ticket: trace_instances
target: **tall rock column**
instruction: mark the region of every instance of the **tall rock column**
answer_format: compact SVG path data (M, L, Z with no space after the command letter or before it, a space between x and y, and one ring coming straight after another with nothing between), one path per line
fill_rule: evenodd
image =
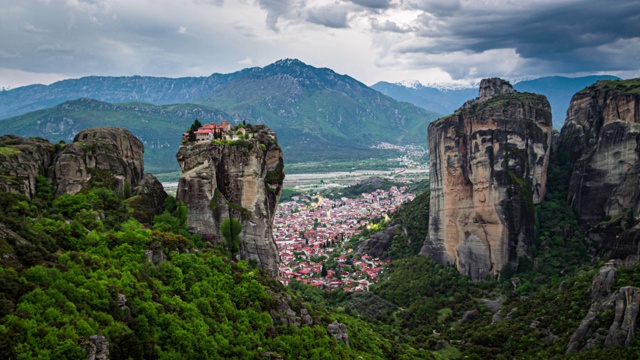
M476 280L485 278L488 274L496 277L507 263L517 267L519 257L529 257L534 233L534 204L541 202L544 196L551 141L552 127L550 106L545 96L517 92L504 80L495 78L482 80L480 87L480 97L467 102L453 114L431 123L428 130L428 143L431 160L430 171L430 209L429 232L421 253L441 263L454 263L460 272Z
M182 145L176 155L182 171L177 192L177 198L185 202L188 209L188 222L190 231L201 234L215 243L220 243L223 239L220 229L221 223L228 218L234 218L242 222L239 258L247 261L254 260L273 277L277 276L278 270L279 256L272 232L275 210L281 194L284 177L284 166L282 152L274 133L264 125L258 125L247 131L249 138L245 140L206 142Z
M562 129L559 145L561 153L567 156L567 161L573 162L573 171L569 187L569 200L577 211L580 223L585 225L592 240L596 241L599 248L598 255L608 254L611 258L624 258L629 255L637 256L640 249L640 208L640 82L638 78L629 80L609 80L601 81L575 94L570 103L565 124Z

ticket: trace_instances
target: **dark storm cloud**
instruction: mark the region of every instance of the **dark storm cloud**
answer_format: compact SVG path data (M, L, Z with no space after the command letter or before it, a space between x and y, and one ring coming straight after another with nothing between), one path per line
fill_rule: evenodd
M218 0L135 0L119 1L97 0L1 0L0 5L0 88L9 84L26 84L19 77L43 74L45 79L90 75L132 75L187 76L239 70L240 65L265 65L280 58L297 57L313 64L330 67L372 83L381 79L397 81L410 78L427 78L431 73L442 78L467 79L490 76L536 76L600 72L638 74L640 53L640 0L593 1L589 0L237 0L230 1Z
M608 70L621 70L637 68L637 64L630 60L623 66L617 56L640 56L640 1L616 0L604 2L572 1L568 2L530 3L523 3L516 6L506 3L491 7L481 7L470 4L452 12L447 16L438 18L429 13L424 13L419 19L423 28L416 35L429 40L429 44L404 49L408 52L420 52L430 54L441 54L459 51L468 51L476 53L497 49L514 49L522 59L545 61L554 71L561 72L569 71ZM627 53L616 52L615 48L607 49L606 47L617 42L625 46ZM420 7L426 11L427 7Z

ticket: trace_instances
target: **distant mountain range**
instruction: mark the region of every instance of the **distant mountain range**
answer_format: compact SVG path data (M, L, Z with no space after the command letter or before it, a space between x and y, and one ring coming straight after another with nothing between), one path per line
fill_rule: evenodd
M443 114L450 114L458 108L466 101L478 96L477 86L470 88L452 87L446 88L430 86L426 86L414 81L410 82L406 81L398 83L379 82L370 87L397 100L409 102L420 107ZM558 76L546 77L516 83L514 87L517 91L524 92L538 93L546 96L551 104L554 128L560 129L564 123L568 106L572 96L577 92L600 80L609 79L620 79L614 76L602 75L604 76L589 76L574 78L570 78Z
M231 122L267 123L277 134L287 162L326 160L353 160L385 156L385 150L370 149L381 141L397 144L424 144L428 123L442 115L451 113L466 101L477 96L478 89L459 86L444 88L425 86L417 82L390 83L380 82L370 87L348 76L338 74L327 68L316 68L294 59L284 59L267 66L249 68L230 74L215 74L205 77L165 78L133 76L129 77L103 77L95 76L61 81L50 85L34 85L0 92L0 117L5 132L26 136L39 136L53 141L70 140L74 134L85 128L95 126L120 126L128 128L147 145L146 162L150 171L160 172L178 169L174 157L183 131L197 118L205 122L227 119ZM611 76L590 76L579 78L549 77L520 82L515 85L516 90L545 94L551 102L555 127L560 128L564 122L564 113L573 94L598 80L616 78Z
M28 136L36 135L55 141L69 138L68 128L73 124L74 132L86 127L98 125L125 126L149 144L169 144L176 147L180 142L182 132L196 117L197 112L213 118L225 116L232 122L267 123L277 134L287 162L318 160L356 159L381 156L384 150L374 150L369 147L382 142L401 144L424 143L428 124L440 115L405 102L397 101L348 76L338 74L328 68L316 68L293 59L285 59L262 68L256 67L229 74L215 74L205 78L101 77L91 77L61 81L48 86L36 85L0 92L0 118L35 110L40 111L6 119L3 123L5 130ZM166 127L172 116L167 108L156 106L175 103L192 103L178 107L192 111L192 118L175 115L176 128ZM140 108L167 115L163 118L141 117ZM93 102L86 99L74 101L79 98L91 98L101 102ZM116 105L103 102L126 104ZM139 102L156 104L144 105Z
M179 170L175 155L180 144L182 133L186 131L196 117L204 123L213 121L217 122L231 118L229 114L217 109L210 109L202 105L186 104L160 106L141 103L112 104L85 98L62 103L52 108L28 113L2 121L3 133L10 133L28 137L40 137L56 141L71 142L76 134L86 128L101 126L113 126L127 128L145 144L145 170L152 173L161 173Z

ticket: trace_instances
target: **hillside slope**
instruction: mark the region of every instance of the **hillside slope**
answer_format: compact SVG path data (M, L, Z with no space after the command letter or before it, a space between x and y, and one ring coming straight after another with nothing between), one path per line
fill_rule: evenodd
M129 77L116 77L94 76L60 81L47 86L43 85L32 85L0 92L0 120L29 112L53 107L64 102L81 98L91 98L106 102L118 103L127 102L140 102L164 105L188 102L195 98L202 96L228 80L232 75L214 74L208 77L166 78L133 76Z
M435 113L387 97L348 76L338 74L328 68L316 68L294 59L285 59L264 67L249 68L230 74L214 74L208 77L175 79L146 77L89 77L58 82L48 86L36 85L0 92L0 119L54 106L54 113L28 114L28 119L50 118L46 132L38 135L54 140L71 136L59 137L57 133L65 130L52 130L57 122L60 128L73 128L69 133L77 132L79 127L70 126L68 119L80 124L90 117L79 117L78 111L72 116L60 116L58 104L84 97L112 103L142 102L156 104L196 103L223 110L230 114L224 117L234 123L244 120L256 124L264 123L278 133L287 163L314 160L349 160L383 156L384 151L369 148L381 142L400 144L423 143L428 123L439 116ZM137 131L141 122L148 120L137 114L138 110L119 106L115 110L125 112L114 116L113 110L105 106L90 106L92 126L124 126L149 143L146 148L155 155L155 148L170 148L175 152L179 143L172 143L167 132L151 135L150 122L144 131ZM27 135L19 131L36 125L21 117L22 129L10 130ZM199 120L218 119L219 117L202 113ZM189 113L172 115L183 120ZM157 163L148 157L150 169ZM72 107L81 110L75 102Z
M85 98L64 103L49 109L32 112L2 121L3 132L28 137L40 137L56 142L61 140L68 142L81 130L88 128L102 126L112 126L126 128L136 135L145 145L145 163L148 171L154 173L177 171L178 167L175 156L181 141L182 133L188 128L196 117L203 122L220 121L231 117L222 111L192 104L158 106L140 103L112 104Z
M294 59L286 59L262 68L247 69L196 102L220 109L232 114L240 114L253 123L264 123L278 133L288 161L307 160L316 157L319 153L330 154L332 158L339 157L346 152L369 152L369 147L383 141L398 144L423 143L428 123L436 118L436 114L406 103L399 102L381 94L349 76L340 75L327 68L316 68Z

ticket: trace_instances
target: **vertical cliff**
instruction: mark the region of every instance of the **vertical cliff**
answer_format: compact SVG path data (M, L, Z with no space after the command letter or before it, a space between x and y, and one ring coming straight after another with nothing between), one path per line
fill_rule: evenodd
M598 243L599 253L609 252L614 257L624 257L638 252L638 242L636 234L640 234L640 229L637 225L640 213L640 78L630 80L609 80L601 81L574 95L571 101L566 120L561 132L560 143L560 152L567 155L567 161L573 162L573 171L569 188L569 200L577 211L581 224L590 229L589 236Z
M221 223L228 218L234 218L242 222L242 231L240 235L240 250L238 254L241 259L257 261L258 265L272 275L277 276L279 257L272 233L273 221L277 204L281 194L284 177L282 152L274 133L263 124L248 129L249 138L245 140L206 142L182 145L176 155L182 171L177 192L177 198L185 202L189 210L188 220L190 231L201 234L215 243L220 243L223 239L220 229Z
M430 215L429 232L421 253L441 263L454 263L460 272L474 279L482 279L488 274L497 275L506 264L517 266L519 257L530 257L529 248L533 240L534 204L541 202L544 196L547 169L551 144L552 128L550 107L546 98L540 95L515 92L508 82L494 78L482 80L480 87L480 97L467 102L453 114L431 123L428 130L428 145L431 158L430 173Z

